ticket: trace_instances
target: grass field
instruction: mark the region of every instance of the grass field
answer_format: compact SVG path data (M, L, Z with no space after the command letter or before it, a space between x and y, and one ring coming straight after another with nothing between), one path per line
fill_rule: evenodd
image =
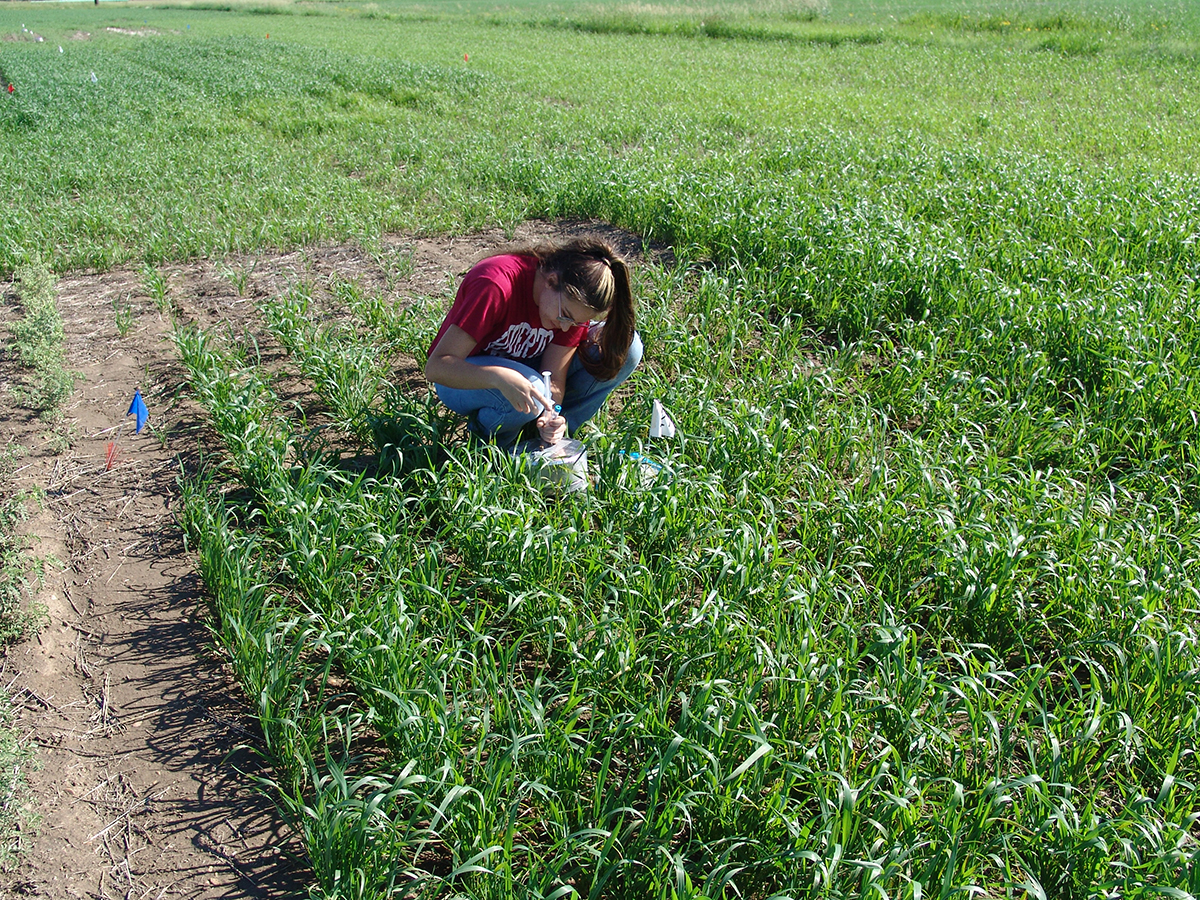
M379 3L0 5L0 77L15 89L0 99L0 270L40 255L59 271L351 239L375 252L385 230L458 231L540 217L597 217L674 247L677 264L637 272L646 360L620 413L601 418L590 444L598 482L586 496L546 499L520 465L453 443L430 397L391 384L398 360L422 357L442 311L426 301L402 307L353 283L300 284L262 304L263 321L329 412L318 424L298 418L244 336L178 327L175 343L224 448L221 461L185 484L185 524L213 599L215 633L260 716L273 793L306 842L319 896L621 897L1197 897L1200 492L1197 279L1200 275L1200 13L1184 2L655 4ZM672 410L683 436L667 444L646 438L651 398ZM665 475L644 486L622 452L638 449L666 463ZM330 459L374 445L382 465L350 475Z

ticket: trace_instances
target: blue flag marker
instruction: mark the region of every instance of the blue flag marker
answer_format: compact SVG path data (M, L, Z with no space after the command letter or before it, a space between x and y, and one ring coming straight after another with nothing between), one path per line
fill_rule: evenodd
M135 394L126 415L136 415L136 433L140 433L148 419L148 410L144 402L140 393L140 389L135 389Z

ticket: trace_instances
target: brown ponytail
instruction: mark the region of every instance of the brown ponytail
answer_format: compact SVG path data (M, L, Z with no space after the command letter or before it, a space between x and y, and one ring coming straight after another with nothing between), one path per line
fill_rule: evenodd
M607 313L597 347L599 354L594 360L587 352L581 352L581 361L585 369L599 380L613 379L624 363L635 332L635 311L628 265L608 243L597 237L580 237L562 243L537 245L524 251L539 257L542 271L556 274L563 291L590 310Z
M614 378L624 363L635 332L635 314L628 266L622 259L615 257L610 261L615 291L603 326L600 330L600 337L598 345L599 358L593 361L586 353L581 356L581 363L588 372L600 381Z

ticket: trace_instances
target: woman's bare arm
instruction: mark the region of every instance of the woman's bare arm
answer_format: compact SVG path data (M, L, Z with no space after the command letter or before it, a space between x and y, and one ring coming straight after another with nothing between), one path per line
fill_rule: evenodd
M477 346L476 340L456 325L450 325L430 354L424 370L425 377L431 382L453 388L466 389L498 389L514 408L523 413L535 413L543 408L535 399L537 391L519 372L500 366L476 365L465 361Z

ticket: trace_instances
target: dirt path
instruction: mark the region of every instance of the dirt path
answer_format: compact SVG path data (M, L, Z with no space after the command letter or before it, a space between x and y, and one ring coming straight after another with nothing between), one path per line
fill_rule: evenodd
M203 590L175 523L177 479L187 448L189 411L171 400L181 376L172 360L168 320L142 294L139 277L129 272L63 279L57 297L64 319L69 367L84 375L65 411L70 447L62 452L42 422L10 409L2 440L30 448L18 476L19 487L43 489L45 500L27 525L38 540L33 552L62 564L48 571L41 597L49 622L37 639L8 651L2 677L22 709L19 724L37 744L40 769L30 776L35 808L42 819L19 870L6 877L8 895L61 898L278 897L302 894L308 878L300 854L269 803L235 769L254 770L254 755L234 748L255 741L243 698L213 651L205 626ZM106 450L139 386L151 411L150 427L136 435L130 421L119 435L116 464L106 472ZM127 333L119 334L117 311L132 305Z
M43 423L13 405L8 383L16 373L10 360L0 368L0 443L28 448L18 467L16 488L44 492L44 501L26 526L38 538L34 552L63 564L48 571L40 596L48 611L48 624L36 639L8 650L0 673L20 707L20 727L36 743L41 766L32 776L33 803L42 820L17 871L0 875L0 895L58 898L270 898L303 896L311 879L300 848L270 803L249 786L257 758L245 749L258 739L248 705L214 649L206 627L205 593L176 523L178 474L192 463L202 433L198 411L184 398L183 375L170 340L170 322L151 298L140 272L125 270L60 278L57 295L65 326L68 366L83 376L65 410L66 450ZM415 297L451 298L458 277L476 260L506 243L507 235L497 232L445 239L390 238L374 258L356 248L340 247L162 267L176 316L208 327L224 322L257 327L255 305L304 279L320 286L336 275L402 304ZM523 241L566 232L600 231L629 256L642 249L636 237L601 225L527 223L514 236ZM136 435L125 413L138 387L150 411L148 428ZM8 301L0 306L0 333L19 312ZM106 447L117 438L116 464L106 471Z

